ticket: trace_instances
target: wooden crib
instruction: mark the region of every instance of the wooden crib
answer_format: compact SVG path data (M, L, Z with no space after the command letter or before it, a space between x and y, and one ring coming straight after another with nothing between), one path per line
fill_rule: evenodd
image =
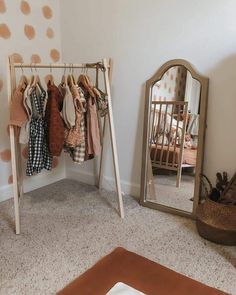
M195 161L196 151L189 149L184 149L185 137L188 112L188 102L180 101L153 101L151 105L150 128L150 139L149 143L151 164L152 168L156 168L177 171L176 187L180 186L182 170L183 167L195 167Z

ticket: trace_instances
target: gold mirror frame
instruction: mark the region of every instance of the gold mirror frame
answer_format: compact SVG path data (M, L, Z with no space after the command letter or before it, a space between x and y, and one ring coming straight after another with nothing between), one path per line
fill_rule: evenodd
M143 139L142 164L141 185L140 204L146 207L153 209L157 209L164 212L177 214L178 215L193 218L195 218L196 214L196 210L200 200L201 188L200 178L199 176L203 169L204 151L205 134L206 124L207 100L209 79L199 74L188 61L181 59L175 59L169 61L162 65L156 73L150 79L146 81L145 102L145 111L144 120ZM197 156L196 173L195 179L194 196L193 207L192 212L188 212L183 210L155 203L151 201L147 200L147 176L148 154L148 140L149 128L150 106L152 99L151 94L151 90L154 84L160 80L167 70L174 66L184 66L191 74L193 78L199 81L201 85L200 102L200 115L199 132L199 136Z

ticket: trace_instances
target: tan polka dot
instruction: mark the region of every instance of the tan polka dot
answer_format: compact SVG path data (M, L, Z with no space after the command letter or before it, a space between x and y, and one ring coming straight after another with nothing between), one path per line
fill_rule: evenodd
M46 19L50 19L51 18L53 13L52 12L51 8L48 6L43 6L42 8L42 12L43 14Z
M173 74L171 74L170 79L173 80L174 78Z
M39 55L37 54L33 54L31 57L31 63L41 63L41 59Z
M24 32L26 36L29 40L33 39L35 36L35 30L33 26L29 25L25 25L24 30Z
M169 87L168 92L171 93L172 91L171 92L171 87Z
M4 80L0 79L0 92L2 90L3 86L3 81Z
M26 15L30 14L31 10L29 3L26 1L21 1L21 5L20 8L22 13Z
M21 55L18 53L14 53L10 56L12 56L14 62L17 63L23 63L23 59Z
M24 159L28 159L28 146L27 146L23 148L22 152L22 156Z
M46 32L46 36L50 39L52 39L54 37L54 33L53 29L49 27Z
M1 24L0 25L0 37L5 39L9 39L11 35L11 33L7 25L3 23Z
M0 13L5 13L6 12L6 8L5 1L4 0L0 0Z
M10 175L8 178L8 184L12 184L13 182L13 175Z
M0 153L0 159L5 162L7 162L11 161L11 151L8 149L5 150L1 152Z
M50 56L53 61L55 62L59 61L60 58L60 54L58 50L56 49L52 49L50 52Z
M54 157L52 163L52 167L53 169L57 167L59 163L59 161L57 157Z

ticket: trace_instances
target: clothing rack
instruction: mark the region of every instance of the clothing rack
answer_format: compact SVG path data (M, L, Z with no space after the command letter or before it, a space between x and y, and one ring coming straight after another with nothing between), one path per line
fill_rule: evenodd
M104 137L106 133L107 124L109 124L110 138L112 149L113 162L117 194L118 196L118 201L119 211L121 218L124 218L124 209L121 189L119 168L116 142L113 115L111 96L111 90L110 85L112 77L112 60L103 59L101 62L94 63L78 64L65 63L57 64L37 64L33 63L29 64L19 63L14 63L12 57L9 57L7 66L8 76L8 102L10 107L13 94L16 88L16 69L21 69L23 73L23 68L40 69L38 68L47 69L72 69L91 69L96 70L97 77L100 70L104 75L104 81L108 104L108 114L105 116L102 129L102 146L97 185L100 189L103 181L105 152L104 147ZM14 126L10 125L9 132L10 130L10 143L12 164L13 186L14 207L15 221L15 230L16 234L20 234L20 200L24 193L23 182L23 177L21 151L21 145L16 139L16 130Z

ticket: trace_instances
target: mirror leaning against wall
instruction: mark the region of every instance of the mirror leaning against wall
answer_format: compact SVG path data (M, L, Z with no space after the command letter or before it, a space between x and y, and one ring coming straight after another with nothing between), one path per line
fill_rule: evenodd
M168 61L163 65L152 78L146 82L145 112L144 123L142 165L142 178L140 203L145 206L163 211L189 217L195 217L195 212L200 200L201 191L200 176L203 167L204 151L204 142L206 123L207 93L208 91L208 78L202 76L196 72L189 62L179 59Z

